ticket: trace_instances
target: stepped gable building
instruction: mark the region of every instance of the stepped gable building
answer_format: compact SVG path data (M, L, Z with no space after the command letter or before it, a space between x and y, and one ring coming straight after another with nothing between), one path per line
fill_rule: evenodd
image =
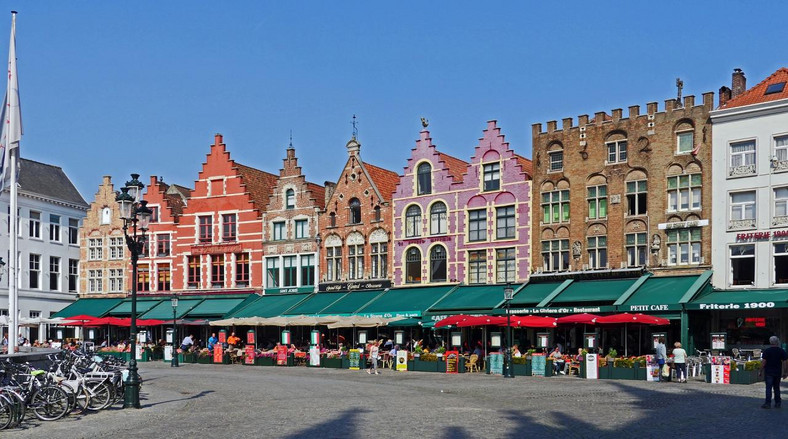
M79 232L79 242L81 242L79 264L79 289L80 297L86 298L95 297L125 297L127 292L128 270L130 259L125 243L123 232L123 221L120 219L115 190L110 176L104 176L102 182L91 203Z
M713 93L704 93L702 103L696 105L694 96L666 100L661 112L656 102L647 103L645 114L640 114L640 106L630 106L626 117L620 109L596 113L592 119L585 115L580 115L575 126L571 118L563 119L560 129L555 121L548 122L546 131L539 123L533 125L534 188L533 219L533 269L538 272L550 272L646 268L657 274L696 273L710 267L711 261L711 136L709 114L713 107Z
M468 169L468 163L438 151L426 127L421 132L393 195L393 227L395 244L393 266L393 281L396 286L413 286L429 283L455 283L463 281L458 259L458 241L463 240L463 225L456 223L458 206L457 193L452 185L463 182L463 173Z
M530 272L531 256L531 179L532 165L531 161L514 153L502 135L495 120L488 122L461 181L453 184L453 190L457 191L457 208L453 215L457 219L450 222L458 226L457 279L468 284L520 283L526 281Z
M320 216L320 276L319 291L372 290L390 287L392 260L392 194L399 179L396 173L364 162L360 153L361 145L354 136L346 145L348 159L336 183L326 182L325 199L325 209Z
M186 205L183 209L176 227L177 238L174 244L177 265L172 268L172 289L211 294L248 292L263 285L263 233L261 225L262 214L277 183L278 176L237 163L231 159L221 134L216 134L215 139Z
M187 188L180 186L166 184L161 177L151 176L143 198L148 201L148 206L152 211L148 234L148 242L138 262L137 291L141 294L169 294L173 289L173 273L179 269L179 261L174 251L175 243L177 239L177 227L184 208L187 204L191 191Z
M265 257L265 294L271 294L315 291L316 275L318 221L318 213L325 208L325 187L307 181L298 162L294 149L291 144L287 149L279 177L273 187L263 214L263 242Z

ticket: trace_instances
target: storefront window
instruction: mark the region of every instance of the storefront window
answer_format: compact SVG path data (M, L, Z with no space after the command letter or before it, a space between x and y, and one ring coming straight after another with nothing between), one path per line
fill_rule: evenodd
M737 315L724 315L720 317L720 329L728 333L728 346L757 346L768 345L768 341L769 337L779 332L780 324L780 319L776 316L767 316L755 314L739 314Z
M773 244L775 277L774 282L776 284L788 284L788 242L782 242Z

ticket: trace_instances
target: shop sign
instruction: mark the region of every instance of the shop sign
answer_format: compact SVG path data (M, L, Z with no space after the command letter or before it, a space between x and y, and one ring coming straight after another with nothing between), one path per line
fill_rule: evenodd
M342 282L326 284L328 283L320 284L319 283L318 292L330 292L349 291L368 290L385 289L391 287L391 280L371 280L369 281Z
M422 244L436 242L446 242L451 241L451 236L436 236L438 237L422 238L410 239L397 241L397 246L403 246L415 244Z
M756 241L774 239L783 239L788 238L788 229L784 230L768 231L760 231L744 233L739 233L735 236L737 241Z
M736 303L720 304L702 304L704 303L698 304L698 309L703 310L727 310L750 309L770 309L776 306L775 302L750 302L740 304Z
M569 307L549 307L541 308L539 307L511 309L511 314L571 314L590 313L611 312L616 311L616 306L592 306L588 307L578 306L571 306Z
M359 349L350 349L348 354L349 364L349 370L360 370L360 361L361 353Z
M657 305L629 305L629 311L635 311L639 312L648 311L669 311L672 307L681 309L679 305L674 306L666 304L661 304Z
M246 365L254 365L255 359L255 352L254 345L249 345L248 343L245 347L245 356L244 360Z
M598 359L597 354L590 353L586 355L586 379L598 379Z
M494 375L503 375L503 355L499 353L490 353L488 357L490 370L490 373Z
M213 362L219 364L223 363L223 354L224 354L222 346L220 343L218 343L214 345L213 354Z
M459 355L458 351L446 351L444 356L445 360L446 368L446 373L451 374L458 374L458 367Z
M287 346L283 345L279 345L276 349L276 356L277 366L286 366L287 364L288 350Z
M660 223L658 225L658 230L667 230L689 228L700 227L704 226L708 226L709 222L708 218L701 220L696 220L680 222Z
M396 356L396 369L398 372L403 371L407 371L408 351L404 350L398 350Z
M191 246L190 250L192 255L205 255L214 254L237 253L241 252L243 249L241 244L208 244L206 245L195 245Z
M309 352L309 357L310 366L317 367L321 366L320 365L320 349L318 346L314 345L310 347Z

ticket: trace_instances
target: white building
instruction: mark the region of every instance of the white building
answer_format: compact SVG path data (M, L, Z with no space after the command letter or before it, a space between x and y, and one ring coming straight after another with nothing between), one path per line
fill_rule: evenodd
M28 160L21 159L18 185L18 267L19 317L49 317L75 300L78 292L79 263L80 255L78 230L89 206L60 167ZM0 228L0 254L5 262L9 261L10 193L7 187L0 195L0 208L5 214L4 223ZM2 270L2 279L0 283L0 315L9 315L8 281L10 277L7 263ZM47 336L40 333L44 328L20 328L21 334L32 341Z
M714 269L712 282L715 288L726 290L747 289L788 289L788 85L788 69L781 68L756 86L746 91L743 73L737 69L733 76L733 98L726 101L727 88L721 89L721 106L711 113L712 125L713 169L712 261Z

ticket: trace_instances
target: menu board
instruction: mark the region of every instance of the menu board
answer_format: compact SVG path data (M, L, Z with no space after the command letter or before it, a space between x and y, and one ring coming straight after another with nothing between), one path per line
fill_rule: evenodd
M136 346L135 344L135 356L137 360L142 360L142 356L143 348L141 345L137 344Z
M320 365L320 348L317 346L311 346L309 350L309 362L310 366L317 367L321 366Z
M249 330L247 333L247 339L246 343L250 345L254 345L255 343L255 333L253 330Z
M454 374L458 373L459 359L459 355L458 351L447 351L444 355L445 362L446 366L446 373Z
M596 336L595 332L590 334L585 334L586 348L588 349L592 349L596 347Z
M250 365L254 365L255 361L255 352L254 345L248 343L245 347L245 361L244 359L245 364Z
M730 384L730 365L720 364L712 364L711 367L711 384Z
M537 343L539 348L549 348L550 343L549 342L549 338L550 334L548 333L537 333Z
M407 371L408 351L404 350L398 350L396 356L396 371Z
M224 355L223 349L221 344L216 344L215 346L214 344L213 358L213 362L216 363L223 363L223 353Z
M660 377L659 376L661 371L659 364L648 361L646 364L646 381L655 382L659 382Z
M164 360L167 361L171 361L172 359L172 357L173 347L169 345L165 346L164 347Z
M489 370L491 374L495 374L502 375L503 373L503 355L499 353L491 353L488 357L489 366Z
M727 333L723 332L718 333L711 333L711 350L726 350Z
M276 349L276 357L277 365L280 366L287 366L287 359L288 355L287 346L282 345L278 345Z
M586 379L598 379L598 358L597 354L590 353L585 355L586 367L585 366L586 374Z
M349 370L360 370L360 361L361 353L359 349L350 349L348 354L349 364Z
M532 376L545 376L546 358L545 354L533 354L531 359L532 361Z

